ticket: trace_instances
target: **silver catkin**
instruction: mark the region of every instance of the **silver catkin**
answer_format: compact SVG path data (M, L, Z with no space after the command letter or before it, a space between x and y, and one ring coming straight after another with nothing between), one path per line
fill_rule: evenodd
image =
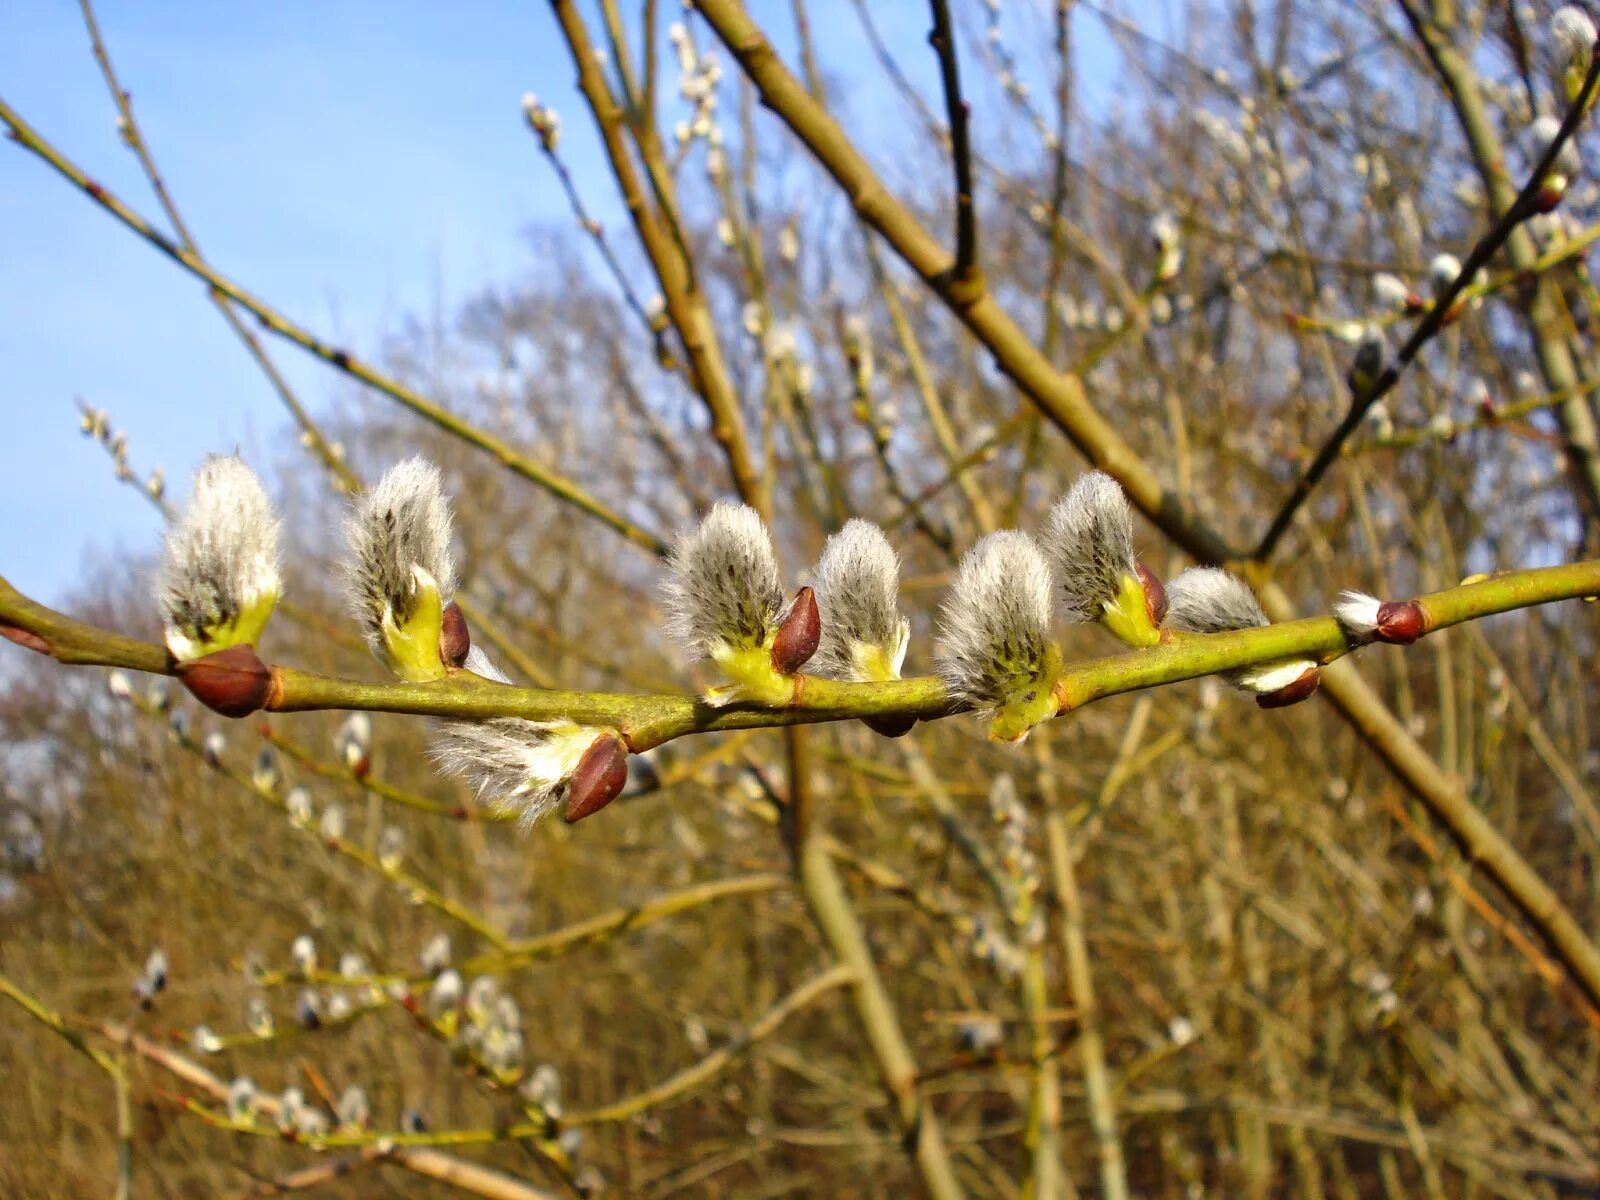
M851 520L827 540L816 570L815 589L822 622L821 639L810 668L818 676L844 680L865 680L857 647L880 647L898 674L899 658L903 655L909 624L898 611L899 557L879 527L859 518Z
M679 540L670 558L670 573L663 590L670 635L694 658L710 658L718 645L749 648L760 644L781 619L784 603L781 579L768 531L756 510L747 506L718 503L694 530Z
M155 593L174 653L182 655L185 642L198 643L206 630L231 625L256 597L280 592L279 543L281 526L259 477L237 456L213 456L206 459L196 473L190 500L167 533Z
M456 586L455 565L451 544L453 517L438 468L421 457L412 457L393 466L375 486L357 498L345 528L351 556L348 571L354 611L372 648L381 653L383 645L383 618L389 612L395 624L403 625L415 609L417 594L413 567L421 567L436 582L442 603L449 604Z
M1098 620L1117 597L1123 576L1134 574L1133 527L1132 514L1122 487L1106 473L1095 471L1082 475L1050 511L1040 543L1056 577L1068 619L1078 624Z
M1017 688L1035 680L1047 661L1053 582L1049 565L1028 535L1016 531L1000 531L983 537L963 558L956 580L942 609L936 658L939 673L955 698L980 708L1001 705Z

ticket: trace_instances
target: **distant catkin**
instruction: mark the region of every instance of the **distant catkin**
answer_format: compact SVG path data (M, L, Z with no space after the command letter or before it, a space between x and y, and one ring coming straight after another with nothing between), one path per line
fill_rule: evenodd
M768 530L757 512L750 507L719 502L693 531L680 539L673 552L664 593L670 633L693 658L719 659L726 650L746 650L761 646L779 625L785 605L782 584Z
M393 466L373 488L357 498L345 528L351 555L348 570L354 611L375 654L386 660L393 658L395 631L409 624L423 600L440 607L451 602L456 587L455 564L451 548L452 515L438 468L418 456Z
M984 537L963 558L956 580L942 609L936 658L939 673L955 699L976 708L999 712L1013 705L1041 705L1059 667L1059 654L1049 636L1053 582L1047 562L1027 534L1004 530ZM1026 734L1026 723L1020 728L992 729L996 736L1015 738Z
M220 649L257 641L280 593L279 549L280 523L258 476L237 456L207 458L196 473L190 501L167 532L156 591L168 648L179 661L188 661Z
M852 519L827 540L816 570L816 593L822 621L821 641L810 668L818 675L841 680L876 681L899 678L909 638L909 623L898 611L899 558L880 528L863 519Z

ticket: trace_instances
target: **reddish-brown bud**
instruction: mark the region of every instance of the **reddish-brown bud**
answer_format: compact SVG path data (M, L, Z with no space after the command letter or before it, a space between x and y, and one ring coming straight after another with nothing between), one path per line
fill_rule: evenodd
M458 668L463 665L471 648L470 632L465 618L458 604L453 601L443 609L440 640L440 657L447 667Z
M53 648L47 640L37 633L8 623L0 622L0 636L37 653L53 656Z
M1378 640L1398 645L1410 645L1427 633L1425 615L1420 605L1415 600L1383 602L1378 609L1375 636Z
M910 732L917 722L916 717L896 715L864 716L861 721L870 729L881 736L892 739L904 736Z
M1407 294L1405 301L1405 307L1408 312L1415 314L1425 311L1428 306L1428 301L1419 293L1414 291Z
M1320 684L1320 670L1314 666L1305 670L1295 681L1273 692L1256 695L1257 705L1264 709L1274 709L1287 707L1307 699L1316 692Z
M1168 606L1166 589L1161 579L1140 560L1135 560L1134 567L1136 575L1144 591L1147 614L1153 626L1159 628L1166 617Z
M249 644L240 644L191 661L177 663L176 672L180 680L196 699L219 714L236 718L246 716L262 709L267 703L272 687L272 673Z
M821 630L820 613L811 587L802 587L797 594L787 616L779 628L771 650L772 665L781 675L792 674L811 658L818 648Z
M597 812L611 802L622 790L628 779L627 752L616 734L604 733L597 738L583 754L572 777L563 810L564 821L574 823Z
M1565 179L1559 176L1547 176L1541 184L1534 201L1535 210L1541 214L1547 214L1559 207L1566 193L1567 185Z

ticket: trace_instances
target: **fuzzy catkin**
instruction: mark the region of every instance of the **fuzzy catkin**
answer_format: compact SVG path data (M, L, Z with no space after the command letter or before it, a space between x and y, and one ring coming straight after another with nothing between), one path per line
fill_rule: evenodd
M455 564L451 547L453 517L438 468L421 457L412 457L393 466L376 485L357 499L346 525L351 564L349 569L353 608L373 649L382 653L384 616L388 614L395 625L404 625L414 611L418 596L413 567L425 570L439 590L441 603L449 604L456 586Z
M816 570L815 589L821 617L821 638L810 668L817 675L834 679L863 681L869 678L862 665L862 649L878 649L897 676L910 626L898 611L899 557L879 527L856 517L827 540Z
M1172 629L1197 633L1217 633L1266 626L1269 622L1254 595L1243 581L1222 569L1206 567L1185 570L1167 585L1168 610L1166 622Z
M534 722L509 717L482 721L438 721L429 753L442 772L468 781L480 803L518 814L525 825L530 825L561 801L579 759L600 731L568 721ZM479 646L472 646L464 665L466 670L496 682L510 684L510 680Z
M680 539L671 556L670 573L663 591L670 635L695 658L710 658L720 644L741 649L759 646L780 622L784 607L782 584L768 530L757 512L751 507L719 502L694 530Z
M280 592L279 543L281 526L259 477L237 456L213 456L206 459L196 473L190 501L167 533L155 592L170 646L179 657L188 657L209 631L229 627L262 597L275 596Z
M1050 512L1040 544L1057 579L1068 619L1077 624L1098 620L1117 599L1123 577L1135 575L1132 514L1122 487L1106 473L1095 471L1081 476Z
M963 558L956 580L942 609L936 660L939 673L954 697L977 708L995 707L1005 703L1020 689L1037 682L1048 660L1053 582L1049 565L1028 535L1015 531L1000 531L983 537Z

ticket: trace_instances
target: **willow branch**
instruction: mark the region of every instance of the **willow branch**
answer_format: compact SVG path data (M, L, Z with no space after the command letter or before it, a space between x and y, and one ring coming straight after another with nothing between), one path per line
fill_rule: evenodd
M123 135L136 157L182 248L199 258L200 249L167 186L133 110L130 94L121 84L101 34L91 0L80 0L80 7L94 56L118 111ZM256 362L304 435L308 446L333 476L341 491L354 492L361 485L340 451L331 443L303 405L256 336L223 294L214 288L207 293L210 300Z
M663 202L660 210L652 206L623 136L624 113L606 82L581 13L571 0L551 0L578 74L578 85L595 120L610 165L639 238L660 284L667 315L678 334L689 361L690 381L710 412L713 436L724 453L733 482L741 497L762 513L769 512L769 502L751 458L736 394L732 388L703 293L695 285L691 258L665 183L658 145L652 132L636 133L654 193Z
M937 677L925 676L880 683L853 683L799 675L795 701L783 709L741 704L714 707L695 697L661 694L581 693L500 685L461 670L435 683L370 683L338 679L284 666L274 666L267 711L366 710L473 719L510 716L531 720L569 719L581 724L618 729L635 752L687 735L721 730L782 727L876 716L907 716L929 721L964 711ZM1314 658L1326 665L1351 650L1336 620L1326 615L1216 635L1169 634L1164 645L1083 661L1065 666L1056 686L1065 712L1116 695L1289 658ZM114 633L60 614L29 599L0 577L0 635L68 665L104 665L158 674L175 673L165 647ZM1558 566L1509 572L1418 597L1425 632L1534 605L1600 594L1600 559Z
M613 529L630 542L662 557L669 551L665 540L632 522L583 490L578 484L533 461L495 435L472 424L344 350L330 345L283 315L208 264L197 253L178 244L85 173L29 125L10 105L0 98L0 119L12 140L36 155L136 234L218 293L251 313L271 332L394 400L456 438L488 454L508 470Z
M956 1178L941 1124L919 1091L917 1067L869 947L822 838L811 837L802 846L799 870L803 889L817 925L842 966L852 973L855 983L852 993L861 1027L885 1085L892 1098L901 1132L933 1200L960 1200L964 1192Z
M776 1003L745 1029L716 1050L652 1087L602 1106L567 1114L561 1119L564 1127L622 1121L688 1094L725 1070L756 1042L772 1034L790 1016L800 1011L831 990L855 982L854 973L846 966L836 965L800 985Z

